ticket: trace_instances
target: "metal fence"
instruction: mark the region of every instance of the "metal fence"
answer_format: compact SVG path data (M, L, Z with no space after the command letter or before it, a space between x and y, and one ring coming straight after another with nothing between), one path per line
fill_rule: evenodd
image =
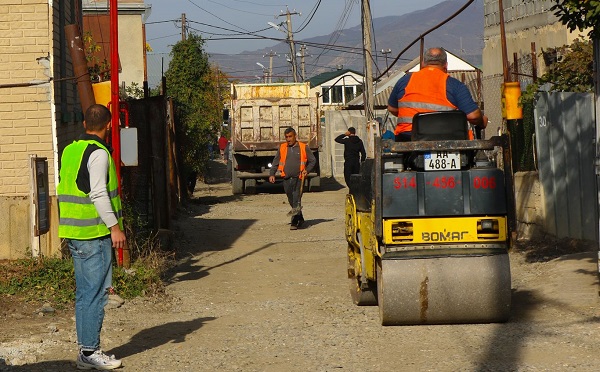
M598 200L594 165L595 157L595 119L593 94L560 92L552 93L543 92L537 96L534 112L537 164L539 171L539 178L543 188L545 215L545 231L560 238L567 237L578 239L597 240L598 226Z

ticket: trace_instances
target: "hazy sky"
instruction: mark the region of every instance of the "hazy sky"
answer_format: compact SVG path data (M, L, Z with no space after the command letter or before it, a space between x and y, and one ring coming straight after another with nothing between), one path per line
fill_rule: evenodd
M233 54L275 45L277 41L261 39L255 36L238 34L263 30L257 34L268 37L285 39L286 34L269 26L268 22L278 24L286 20L285 16L275 17L288 9L302 14L292 16L292 28L295 40L330 34L336 30L352 27L360 24L361 0L306 0L302 1L264 0L146 0L146 4L152 6L151 14L146 21L146 38L155 53L168 53L171 46L181 39L181 16L184 12L191 31L200 35L207 40L205 50L210 53L222 53ZM371 10L373 18L402 14L427 8L443 0L371 0ZM311 20L314 9L318 4L318 8ZM252 38L239 40L240 37ZM238 38L226 40L222 38Z

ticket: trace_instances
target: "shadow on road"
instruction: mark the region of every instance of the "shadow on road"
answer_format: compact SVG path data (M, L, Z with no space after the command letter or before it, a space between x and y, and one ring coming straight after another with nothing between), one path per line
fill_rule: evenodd
M302 224L302 229L317 225L321 223L335 221L332 219L306 219L303 225Z
M107 352L109 354L113 354L120 358L125 358L157 347L169 343L178 343L185 342L186 336L200 329L205 323L217 319L214 317L203 317L187 321L170 322L143 330L134 335L129 342Z
M168 273L167 278L165 278L165 282L170 283L183 281L200 279L208 275L210 271L216 268L224 266L240 260L273 246L276 243L269 243L244 254L236 257L230 260L225 261L213 266L202 266L197 264L200 260L200 258L195 258L194 256L181 260L179 264Z
M548 297L534 290L513 290L511 316L508 322L498 325L486 351L482 355L479 363L475 371L479 372L490 371L517 371L522 367L519 363L520 355L529 338L541 325L535 323L542 308L550 308L578 315L576 320L572 316L565 317L564 323L583 323L592 326L600 322L600 317L591 313L586 315L582 310L581 306L574 306L573 301L561 294L560 299ZM597 262L594 253L589 252L564 256L560 258L563 271L560 280L573 283L575 287L582 288L582 293L575 295L582 301L593 300L597 294L598 283ZM528 263L533 258L543 257L555 252L554 247L551 251L543 250L537 254L530 250L525 256ZM592 274L594 278L587 276Z

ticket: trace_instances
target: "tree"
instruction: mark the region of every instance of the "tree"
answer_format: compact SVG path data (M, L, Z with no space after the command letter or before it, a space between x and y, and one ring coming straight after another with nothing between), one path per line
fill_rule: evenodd
M578 30L583 31L589 28L588 36L591 38L599 38L600 34L600 28L595 27L600 24L600 1L596 0L554 0L556 3L551 9L561 22L568 27L570 31Z
M547 83L551 84L550 90L555 91L582 92L593 92L594 83L593 78L593 46L591 41L585 40L575 39L571 45L554 48L554 51L558 57L556 61L551 65L546 73L539 79L538 84L543 84Z
M221 89L216 89L214 78L223 74L219 72L215 74L209 63L208 56L203 49L204 42L201 37L192 33L185 39L174 45L171 52L172 59L166 74L168 94L173 97L176 109L177 129L184 165L183 174L185 180L189 175L201 174L205 169L208 160L210 148L216 141L221 124L223 106L220 94Z
M593 92L594 87L593 70L593 46L591 41L577 38L572 44L550 49L542 52L548 63L551 63L547 71L539 78L535 84L529 84L521 97L521 103L524 104L530 103L534 100L535 94L542 86L547 85L547 90L551 91L572 92Z

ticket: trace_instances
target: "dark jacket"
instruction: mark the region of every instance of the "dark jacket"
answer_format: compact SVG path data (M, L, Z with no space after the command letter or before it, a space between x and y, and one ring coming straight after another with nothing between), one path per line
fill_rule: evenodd
M366 153L363 142L359 137L355 135L347 136L345 134L341 134L335 138L335 142L339 143L344 145L344 159L347 161L364 161L366 157Z

